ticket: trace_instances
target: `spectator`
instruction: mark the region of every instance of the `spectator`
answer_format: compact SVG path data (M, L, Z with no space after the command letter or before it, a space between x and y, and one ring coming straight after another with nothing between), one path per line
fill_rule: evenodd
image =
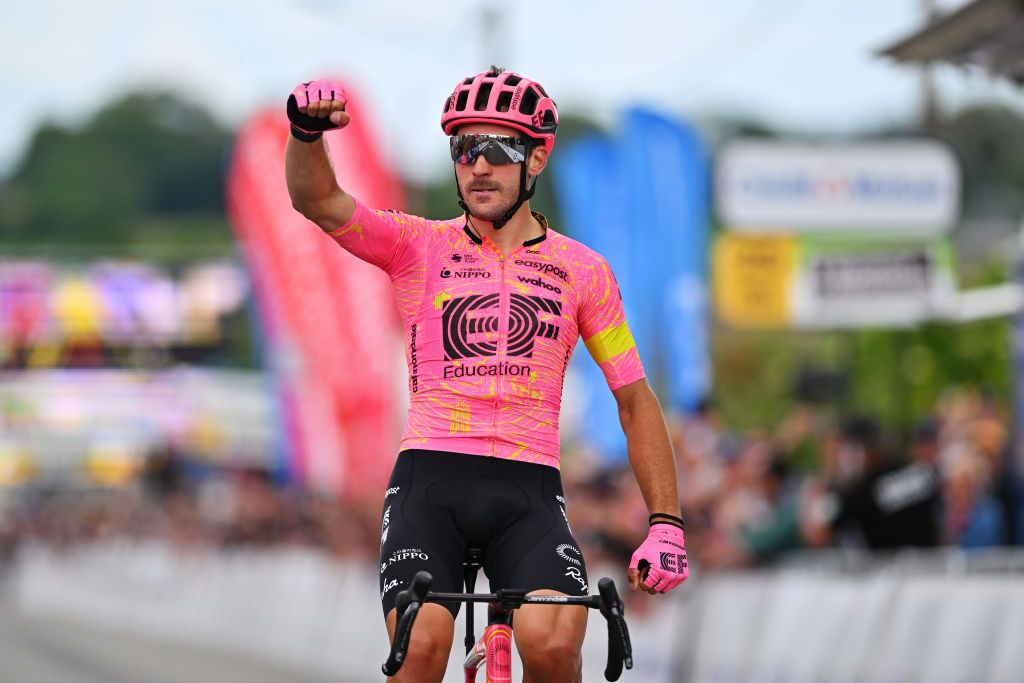
M834 526L841 536L855 535L858 542L873 550L893 549L907 546L924 547L936 546L941 541L937 522L941 490L938 474L933 464L925 462L898 463L886 452L881 430L873 420L857 419L848 424L844 433L846 441L858 452L863 468L861 477L839 493L839 507Z
M970 446L965 445L950 456L951 462L944 479L943 486L945 503L944 528L944 539L946 543L966 548L976 548L1001 545L1005 537L1005 521L1003 507L991 491L992 470L988 456Z

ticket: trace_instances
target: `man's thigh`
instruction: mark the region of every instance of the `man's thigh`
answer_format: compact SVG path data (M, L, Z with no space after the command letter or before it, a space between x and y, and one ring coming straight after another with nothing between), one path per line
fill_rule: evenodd
M516 644L524 663L536 657L555 656L565 658L579 658L585 635L588 615L585 606L541 604L539 605L524 605L515 611L513 619L513 628ZM537 595L561 595L558 591L543 590L530 593Z

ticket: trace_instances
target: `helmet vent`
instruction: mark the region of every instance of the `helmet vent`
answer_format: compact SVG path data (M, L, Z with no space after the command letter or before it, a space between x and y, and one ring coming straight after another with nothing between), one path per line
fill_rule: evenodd
M543 97L549 97L549 96L545 90L539 83L535 83L535 87L540 93Z
M487 107L488 100L492 89L492 82L485 82L481 84L477 94L474 105L474 109L478 111L484 111Z
M522 79L518 75L510 74L504 82L504 85L511 87L518 85Z
M508 91L502 91L499 95L496 107L499 112L505 112L509 111L513 93Z
M468 98L468 91L464 90L459 93L455 109L457 111L463 111L466 109Z
M521 113L528 115L532 115L535 111L539 100L539 96L535 87L532 86L527 88L523 94L519 109Z
M471 76L469 77L468 77L463 81L463 85L471 85L473 81L473 77Z

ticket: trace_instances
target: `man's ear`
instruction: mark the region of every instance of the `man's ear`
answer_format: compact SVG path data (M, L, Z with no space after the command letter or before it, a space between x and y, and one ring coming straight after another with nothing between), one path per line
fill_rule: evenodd
M547 164L548 160L548 150L543 146L537 146L532 149L529 157L527 161L527 171L530 176L537 176L543 171Z

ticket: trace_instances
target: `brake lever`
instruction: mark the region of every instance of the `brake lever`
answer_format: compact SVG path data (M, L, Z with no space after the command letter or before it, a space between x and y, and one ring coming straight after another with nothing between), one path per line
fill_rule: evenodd
M617 592L614 582L610 578L604 577L597 583L601 600L600 612L606 618L608 629L608 657L605 672L605 678L609 681L616 681L621 675L623 668L632 669L633 665L631 644L624 616L624 606Z
M432 577L428 572L422 571L416 574L407 589L396 595L395 601L397 620L394 637L389 657L382 666L382 672L387 676L393 676L400 670L407 652L413 624L432 582Z

